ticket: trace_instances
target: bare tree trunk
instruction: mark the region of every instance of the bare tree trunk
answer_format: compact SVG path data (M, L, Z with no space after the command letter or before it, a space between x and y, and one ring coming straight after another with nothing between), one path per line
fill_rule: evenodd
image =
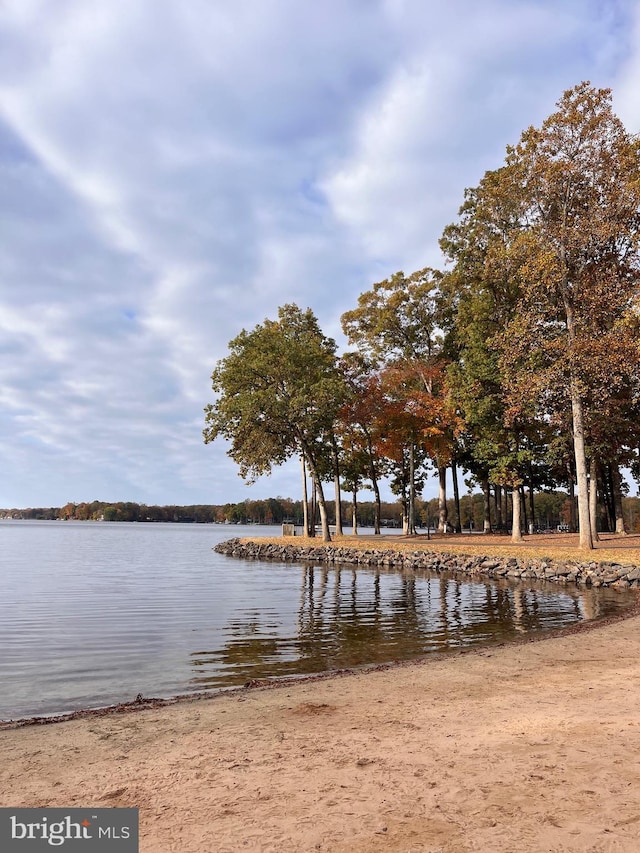
M602 485L602 490L603 502L605 507L607 522L606 532L615 532L615 510L613 492L613 486L611 476L611 467L607 464L601 465Z
M594 453L590 458L589 477L589 513L592 541L599 541L597 529L597 464Z
M461 519L459 489L456 460L453 456L451 463L452 478L454 495L454 503L456 515L455 531L458 535L462 532Z
M625 535L626 533L624 521L622 501L621 476L618 464L615 461L610 464L612 487L614 501L615 517L615 530L616 534Z
M309 518L308 495L306 466L304 452L301 456L301 465L303 489L303 524L306 536L310 536Z
M372 484L375 496L374 509L374 535L381 535L381 500L378 482L374 474L372 478Z
M481 481L483 496L483 511L484 515L483 530L483 534L489 534L492 532L491 523L490 500L490 486L487 478Z
M352 533L354 536L358 535L357 522L357 485L355 482L353 486L352 499Z
M600 523L600 528L602 532L610 532L611 528L609 524L609 517L607 505L607 491L606 476L602 462L597 464L597 491L599 499L598 504L598 508Z
M591 534L589 515L589 503L585 445L583 404L574 370L573 355L575 344L575 322L573 314L573 306L569 297L563 296L565 308L569 343L569 354L571 370L570 383L570 391L573 425L573 438L578 496L579 548L593 550L594 546Z
M512 542L522 542L521 525L521 498L519 486L514 486L512 490L512 506L513 510L512 529Z
M381 535L381 500L379 486L374 463L374 451L370 434L366 430L368 456L369 458L369 475L374 493L374 535Z
M577 530L576 507L575 498L575 485L573 471L571 464L567 462L568 480L568 490L570 505L569 529L571 533L575 533Z
M528 530L528 520L526 502L525 495L524 486L520 486L519 489L520 498L521 514L523 521L523 528L525 532Z
M322 533L322 538L324 542L332 542L331 537L325 500L321 482L316 478L316 485L317 497L320 514Z
M448 518L448 513L446 499L446 466L438 465L439 487L439 495L438 500L439 512L438 531L441 533L445 532Z
M409 494L408 517L408 535L415 535L416 532L415 527L415 459L414 454L415 450L413 441L412 440L409 450Z
M494 506L496 518L496 527L499 532L503 529L504 521L502 510L501 487L496 484L494 487Z
M339 473L335 473L334 478L335 506L335 531L336 535L341 536L343 535L342 524L342 506L341 499L340 480Z
M503 522L506 528L507 524L508 514L508 494L507 490L504 486L501 490L501 496L502 514Z
M534 531L535 529L536 522L535 511L535 500L533 482L533 478L530 472L529 489L528 491L529 499L530 521L533 526Z
M322 533L322 538L324 542L331 542L327 511L324 493L318 473L311 455L307 455L307 461L314 485L313 496L313 505L312 522L313 534L315 537L315 501L317 500L320 513L320 517Z
M588 490L584 435L584 426L582 400L575 387L575 382L573 382L571 392L573 423L574 446L576 466L576 474L578 489L578 514L579 536L579 548L593 550L594 547L590 528Z
M342 509L340 483L340 469L338 451L337 445L334 437L332 435L332 447L334 462L334 480L335 502L335 530L337 536L343 536L342 523Z
M317 496L315 484L315 477L313 477L313 470L310 463L309 465L312 478L312 485L310 505L310 524L309 535L313 538L315 538L316 534L317 512L316 505L316 498Z

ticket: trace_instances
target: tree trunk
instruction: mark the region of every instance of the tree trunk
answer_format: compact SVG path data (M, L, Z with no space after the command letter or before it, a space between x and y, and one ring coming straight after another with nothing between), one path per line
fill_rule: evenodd
M370 434L366 430L367 444L367 448L369 460L369 475L374 493L374 535L381 535L381 500L379 486L374 461L375 455Z
M313 472L310 466L310 470L312 475L312 485L310 507L310 524L309 535L313 538L315 538L316 534L317 512L316 505L317 492L316 494L315 478L313 476Z
M451 462L452 477L454 496L454 503L456 515L455 531L458 535L462 532L461 519L460 504L459 489L456 460L454 456Z
M327 512L324 495L321 483L318 479L316 483L317 493L317 497L320 514L322 533L322 538L324 542L332 542L330 532Z
M501 488L497 483L494 487L494 505L496 520L496 528L499 532L503 530L503 524L504 524L502 511Z
M342 523L342 509L340 483L340 470L338 450L335 438L332 435L332 447L334 463L334 480L335 502L335 530L337 536L343 536Z
M357 522L357 483L354 483L352 495L352 533L354 536L358 535Z
M412 441L409 448L409 494L408 517L408 535L415 535L416 532L415 527L415 459L414 454L415 450L413 441Z
M607 464L601 465L602 485L602 493L604 506L605 506L607 521L606 531L611 532L615 531L615 510L613 492L613 487L611 477L611 467Z
M530 522L533 524L534 531L536 526L535 507L535 498L534 493L533 478L530 471L529 489L528 491L529 499Z
M304 452L301 456L302 481L303 485L303 524L306 537L310 535L309 518L308 495L306 466Z
M526 502L525 495L524 486L520 486L519 489L521 514L523 522L523 528L525 532L528 530L528 520Z
M491 523L490 500L490 485L488 479L483 479L481 483L483 495L483 511L484 515L483 530L483 534L489 534L492 532Z
M512 506L513 510L512 529L512 542L522 542L521 525L521 498L520 489L518 486L514 486L512 490Z
M598 494L600 499L598 508L600 520L600 528L602 532L611 532L607 496L607 479L603 464L600 462L597 467L598 478L597 483Z
M439 495L438 500L439 512L438 531L441 533L445 532L448 519L448 513L446 499L446 466L438 465L439 487Z
M335 506L335 531L336 535L341 536L343 535L342 524L342 506L341 499L340 480L339 473L335 473L334 478Z
M578 485L578 508L579 548L593 550L594 546L591 534L589 515L589 502L585 450L583 408L581 399L574 382L572 382L571 397L573 420L573 430L577 485Z
M585 448L583 404L574 370L573 355L576 343L575 336L575 322L573 314L573 306L569 297L563 294L566 317L568 336L570 368L570 391L573 425L573 438L576 476L578 489L578 508L579 548L593 550L594 546L591 534L589 515L589 499Z
M624 521L622 499L621 478L618 464L614 460L610 465L611 476L615 515L615 530L616 534L625 535L626 533Z
M591 532L592 539L594 542L599 540L597 529L597 464L594 453L591 455L589 469L589 512Z
M374 474L372 478L372 485L375 497L374 502L374 535L381 535L381 500L379 487L377 479Z
M310 455L307 455L308 464L314 485L313 496L314 494L314 505L312 521L313 535L315 535L315 499L317 499L320 515L322 534L322 538L324 542L331 542L327 511L323 488L315 466L314 461Z
M334 500L335 508L334 512L335 520L335 534L339 536L343 536L342 523L342 509L341 494L339 474L334 474Z
M575 484L573 470L571 464L567 462L568 480L568 490L570 505L569 531L574 534L577 530L576 510L575 495Z

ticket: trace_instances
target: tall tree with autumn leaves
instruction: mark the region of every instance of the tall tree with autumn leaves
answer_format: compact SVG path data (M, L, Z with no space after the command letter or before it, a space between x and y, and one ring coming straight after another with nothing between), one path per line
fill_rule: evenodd
M388 429L385 416L386 400L380 371L373 369L371 363L359 353L349 352L340 358L339 368L346 387L345 399L339 411L335 429L346 463L344 467L349 473L348 481L351 486L357 481L368 480L374 495L374 534L381 534L381 504L380 481L390 470L389 462L384 450L384 437Z
M538 128L529 128L515 147L509 150L504 173L505 191L520 199L520 228L513 234L512 251L522 255L518 270L522 286L522 300L502 339L502 363L507 371L510 397L519 405L537 391L542 400L547 389L557 386L566 388L566 398L571 410L581 548L593 548L589 509L587 455L589 413L587 400L595 407L638 375L638 299L640 284L639 248L640 230L640 140L629 135L613 111L610 90L593 88L585 82L564 93L554 113Z
M318 489L343 458L353 485L371 479L379 507L378 480L391 472L411 514L416 478L427 454L435 461L443 487L446 466L458 460L481 483L487 499L485 523L489 528L489 484L513 491L513 536L520 536L518 509L521 488L567 476L571 490L577 479L580 546L594 547L596 482L607 497L610 517L621 520L620 466L633 465L640 442L640 141L628 133L613 112L610 91L583 83L564 93L554 113L538 128L528 128L498 169L486 173L478 187L467 191L459 220L446 229L440 244L450 265L445 274L428 268L406 277L402 272L372 286L342 318L343 330L362 357L355 372L337 367L335 344L324 338L314 318L289 305L280 310L279 320L237 337L212 377L220 399L207 409L206 441L222 434L231 441L231 454L246 475L257 476L295 451L304 453ZM290 417L283 420L283 401ZM564 438L570 433L572 453Z
M444 348L449 361L448 371L452 397L464 415L465 429L462 440L465 466L480 484L485 495L485 531L490 532L489 485L494 484L498 507L501 490L508 489L517 492L523 481L526 451L526 430L522 417L512 418L505 399L504 379L494 341L516 312L521 293L517 272L517 264L509 251L509 242L518 224L518 202L504 193L502 170L486 172L478 187L466 190L464 203L459 212L459 220L446 228L440 241L441 249L452 266L440 280L439 319L445 333ZM515 540L520 539L519 495L515 494L512 529Z
M342 327L351 345L357 346L360 351L381 374L387 393L389 423L397 425L393 432L396 439L402 435L401 443L407 455L406 465L403 451L395 446L393 456L396 464L408 472L409 532L413 527L411 508L415 491L416 451L425 450L434 460L439 472L441 527L446 524L445 474L447 465L451 462L458 421L447 400L437 319L437 297L440 272L426 268L407 276L400 271L360 295L357 308L342 314ZM386 443L389 447L394 444L389 435Z
M522 428L532 417L532 407L541 418L554 418L566 407L571 425L578 492L578 508L581 548L592 548L587 469L589 425L608 402L626 392L630 413L638 390L638 304L640 273L637 248L640 232L640 142L628 134L612 110L610 91L583 83L564 93L554 113L538 128L527 129L516 146L508 148L505 166L486 175L477 191L469 191L460 224L446 230L442 246L457 263L451 279L474 294L473 281L483 281L485 298L503 289L502 312L491 313L492 336L481 336L487 359L494 362L493 378L499 381L498 408L502 407L502 426ZM478 317L468 318L467 338L478 337ZM517 477L517 465L509 464Z

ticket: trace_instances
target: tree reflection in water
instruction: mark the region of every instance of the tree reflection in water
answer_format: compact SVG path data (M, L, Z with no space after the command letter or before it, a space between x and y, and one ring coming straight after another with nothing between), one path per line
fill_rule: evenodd
M280 612L275 607L252 608L230 620L223 632L224 640L218 649L191 653L192 685L200 689L234 686L252 679L292 676L408 659L459 648L504 641L519 635L559 627L602 616L621 604L615 591L552 586L536 582L485 581L442 574L399 572L348 566L304 565L300 571L300 592L297 613Z

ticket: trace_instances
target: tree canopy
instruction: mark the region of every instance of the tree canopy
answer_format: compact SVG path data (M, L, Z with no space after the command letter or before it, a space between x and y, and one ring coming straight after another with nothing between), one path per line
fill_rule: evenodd
M205 444L220 436L230 441L229 455L239 466L241 475L250 482L271 471L274 465L279 465L295 454L302 454L310 470L320 498L324 538L329 538L320 473L327 447L327 440L343 395L343 386L337 370L335 342L323 334L311 309L304 311L292 304L279 308L277 320L266 320L249 332L243 331L229 343L229 354L217 364L212 376L212 388L218 395L216 401L205 408Z
M397 272L360 295L356 306L342 315L343 330L354 351L337 360L336 343L323 335L312 312L285 304L277 317L235 337L211 376L217 400L206 408L205 442L225 437L242 476L251 481L295 454L302 455L315 483L325 535L329 536L321 481L342 476L351 491L369 480L377 500L376 529L380 526L379 479L389 475L403 505L407 532L414 530L415 501L431 464L437 469L440 483L440 529L447 531L446 468L452 469L457 527L461 522L457 469L483 488L485 530L506 527L510 494L512 536L519 538L522 522L535 520L534 491L568 487L571 525L579 526L581 547L592 548L599 524L624 532L621 467L640 472L640 138L629 133L612 110L611 91L582 83L564 93L553 112L538 128L529 127L507 151L504 163L483 175L477 186L466 190L457 220L445 228L440 241L445 262L443 270L425 268L411 274Z

